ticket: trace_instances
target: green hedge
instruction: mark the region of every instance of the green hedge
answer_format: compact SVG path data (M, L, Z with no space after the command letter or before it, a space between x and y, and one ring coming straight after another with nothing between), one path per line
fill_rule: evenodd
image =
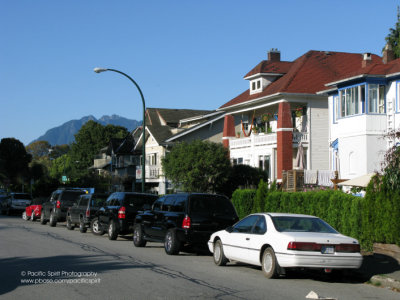
M365 198L356 197L339 191L327 190L304 192L291 192L269 191L267 185L261 181L257 190L236 190L232 197L232 201L238 213L240 218L242 218L249 214L259 212L280 212L305 214L317 216L324 220L340 232L344 234L355 238L359 240L363 249L371 250L374 242L400 245L400 196L398 192L388 191L376 191L371 188L367 188L367 193Z

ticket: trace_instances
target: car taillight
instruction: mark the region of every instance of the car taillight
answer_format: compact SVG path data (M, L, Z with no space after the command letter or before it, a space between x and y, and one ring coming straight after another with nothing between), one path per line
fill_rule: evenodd
M340 245L336 245L335 248L336 252L340 252L353 253L360 252L360 245L358 244L338 244Z
M183 221L182 224L182 228L186 229L190 229L191 223L190 217L188 216L186 216Z
M121 207L118 212L118 218L121 219L125 219L126 213L126 209L125 207Z
M56 203L56 208L60 208L61 207L61 203L58 199Z
M89 207L86 211L86 217L89 218L90 216L90 211Z
M322 245L316 243L304 242L289 242L287 248L287 250L307 251L321 251L321 247Z

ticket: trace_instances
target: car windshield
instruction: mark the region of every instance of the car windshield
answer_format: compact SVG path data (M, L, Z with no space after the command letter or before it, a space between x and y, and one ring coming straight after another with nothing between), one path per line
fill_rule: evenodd
M277 231L282 232L306 232L329 233L339 233L334 229L328 224L322 220L318 218L312 217L303 217L281 216L276 216L271 218Z
M14 199L23 199L27 200L26 199L30 200L32 199L30 195L28 194L14 194Z

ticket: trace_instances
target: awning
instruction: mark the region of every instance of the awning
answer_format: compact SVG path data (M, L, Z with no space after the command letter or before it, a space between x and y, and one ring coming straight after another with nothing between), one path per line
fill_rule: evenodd
M351 179L337 184L339 185L348 186L367 187L371 179L374 175L377 175L374 173L370 173L365 175Z

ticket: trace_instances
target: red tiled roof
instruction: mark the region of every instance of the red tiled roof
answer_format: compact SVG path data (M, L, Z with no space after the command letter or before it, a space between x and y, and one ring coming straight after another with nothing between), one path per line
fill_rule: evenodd
M262 73L268 73L283 74L287 73L293 63L294 62L282 61L274 61L264 60L261 62L243 77L245 78L254 75Z
M363 55L361 54L338 52L314 51L312 50L303 55L290 64L289 69L286 74L276 80L267 86L262 92L251 95L248 90L221 106L220 108L224 108L249 101L278 93L292 93L313 94L319 91L326 90L325 84L336 80L354 72L355 70L359 70L362 64ZM372 63L377 63L381 61L380 57L376 55L371 55Z

